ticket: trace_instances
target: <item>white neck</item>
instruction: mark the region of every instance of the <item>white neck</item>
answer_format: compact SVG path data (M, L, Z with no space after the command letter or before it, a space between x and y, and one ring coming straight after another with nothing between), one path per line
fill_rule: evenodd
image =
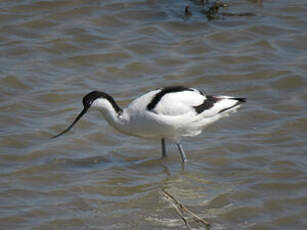
M129 117L126 111L127 110L116 111L113 105L107 100L102 98L103 99L97 99L93 102L92 107L96 108L97 110L101 112L104 117L110 125L119 131L123 133L127 133L127 125L129 121Z

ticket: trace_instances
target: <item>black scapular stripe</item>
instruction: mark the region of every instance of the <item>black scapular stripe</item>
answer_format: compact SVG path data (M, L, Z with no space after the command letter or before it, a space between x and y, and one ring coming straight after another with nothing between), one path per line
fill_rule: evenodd
M155 95L151 101L147 106L148 111L149 110L153 110L165 94L172 93L184 91L193 91L193 89L182 86L171 86L169 87L162 88L160 92Z
M197 106L194 106L194 108L197 113L201 113L206 110L210 109L216 102L220 100L220 99L213 96L208 96L210 95L206 96L207 97L203 102L203 103Z

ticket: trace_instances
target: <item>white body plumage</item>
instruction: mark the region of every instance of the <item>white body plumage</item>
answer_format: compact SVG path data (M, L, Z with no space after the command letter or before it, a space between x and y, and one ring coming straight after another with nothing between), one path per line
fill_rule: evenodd
M194 136L200 134L203 128L209 124L224 116L227 116L229 112L234 112L240 105L221 113L219 111L234 106L238 101L226 96L217 96L220 100L209 109L205 110L201 113L197 113L193 107L201 104L207 99L205 95L200 94L199 90L177 92L166 94L152 111L146 108L156 94L162 91L158 89L149 92L134 100L124 109L119 116L114 109L111 109L111 104L106 106L105 103L110 103L102 98L95 100L92 106L101 111L107 121L117 130L125 134L151 139L159 139L163 138L178 141L184 136Z
M161 139L163 156L165 156L165 139L171 140L176 142L180 152L183 161L185 161L186 157L179 142L182 136L194 136L200 134L205 126L214 122L220 118L226 116L231 112L234 112L245 100L245 98L238 98L227 96L206 96L203 92L196 89L179 86L174 86L157 89L149 92L135 99L123 110L119 107L111 96L102 92L94 91L84 97L83 100L84 109L71 126L55 137L59 136L66 132L87 112L89 108L96 108L101 112L108 123L120 132L129 135L150 139Z

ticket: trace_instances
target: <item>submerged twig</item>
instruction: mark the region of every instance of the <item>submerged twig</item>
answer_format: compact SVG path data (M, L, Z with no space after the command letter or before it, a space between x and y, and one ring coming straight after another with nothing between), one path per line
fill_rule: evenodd
M184 215L184 213L186 213L190 215L193 219L196 222L201 223L205 225L208 230L210 226L210 224L202 218L197 215L193 212L187 208L181 203L173 196L164 189L162 189L162 192L165 197L169 200L181 218L182 219L189 230L192 229L187 219Z
M180 217L182 219L189 230L192 230L192 228L186 218L186 216L185 218L183 212L180 208L179 210L179 205L180 205L178 201L174 199L171 195L164 190L162 188L163 195L164 195L166 199L170 201L172 205L173 206Z

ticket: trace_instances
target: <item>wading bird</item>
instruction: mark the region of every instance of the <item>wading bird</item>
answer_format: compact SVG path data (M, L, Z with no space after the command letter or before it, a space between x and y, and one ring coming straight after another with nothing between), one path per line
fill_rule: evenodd
M87 111L91 108L99 110L110 125L120 132L129 135L149 139L157 139L161 140L162 148L162 157L166 156L165 140L170 140L175 142L179 150L182 161L188 160L180 142L182 137L199 135L204 127L231 112L235 111L246 99L242 98L226 96L211 96L207 95L202 91L192 88L181 86L169 86L171 87L160 88L149 92L137 98L130 103L127 108L121 109L112 97L106 93L98 91L93 91L82 98L84 108L69 127L52 138L55 138L69 131Z

